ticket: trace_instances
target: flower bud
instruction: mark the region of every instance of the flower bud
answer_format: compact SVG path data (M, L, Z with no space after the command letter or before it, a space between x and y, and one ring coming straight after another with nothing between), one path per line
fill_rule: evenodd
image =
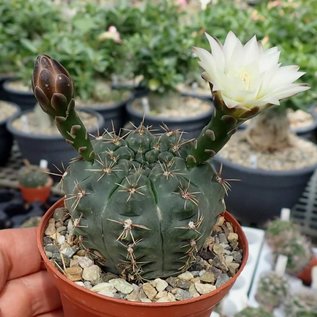
M32 80L32 85L34 94L43 110L44 111L53 117L58 116L65 116L68 106L73 98L74 93L73 84L69 74L65 68L60 63L46 55L41 55L36 58Z

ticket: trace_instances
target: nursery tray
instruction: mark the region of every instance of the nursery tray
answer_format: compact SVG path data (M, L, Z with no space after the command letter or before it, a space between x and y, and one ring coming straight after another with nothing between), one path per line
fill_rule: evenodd
M55 203L60 197L59 195L51 195L46 203L42 204L37 202L30 204L26 204L23 200L19 191L13 188L0 188L0 229L14 228L19 227L32 218L37 217L41 217L51 205Z

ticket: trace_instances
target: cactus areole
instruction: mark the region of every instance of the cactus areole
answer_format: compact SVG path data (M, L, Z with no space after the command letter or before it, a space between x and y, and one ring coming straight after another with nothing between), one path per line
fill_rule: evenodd
M73 83L67 71L56 61L46 55L37 57L33 78L33 87L34 93L44 111L53 117L60 132L65 138L79 153L80 157L72 161L62 177L62 184L65 195L65 204L69 211L75 224L76 233L84 246L96 254L107 270L122 275L131 280L140 278L151 279L176 275L190 267L196 255L209 235L218 215L225 210L224 200L227 184L207 161L219 151L242 122L258 113L265 107L227 107L220 93L213 91L213 81L207 75L214 97L214 113L209 123L203 130L197 140L182 140L182 132L166 129L165 133L155 135L149 128L142 125L119 135L108 131L90 142L84 126L76 114L73 93Z

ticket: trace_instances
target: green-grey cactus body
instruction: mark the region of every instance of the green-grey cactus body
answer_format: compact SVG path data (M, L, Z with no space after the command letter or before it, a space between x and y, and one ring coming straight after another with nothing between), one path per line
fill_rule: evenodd
M257 287L257 291L255 297L258 303L266 310L271 312L275 308L282 304L285 300L288 294L289 285L287 279L283 276L281 276L275 272L272 271L265 274L261 277L258 283Z
M50 179L48 173L43 169L37 166L32 165L28 165L24 167L23 167L19 173L18 178L19 183L24 187L35 188L41 187L46 185Z
M152 134L149 129L142 125L126 134L118 136L113 133L107 132L91 142L83 125L77 115L74 106L72 81L67 72L58 62L47 56L39 56L36 62L33 77L33 89L42 109L52 117L64 137L78 151L81 156L70 164L62 178L63 187L65 194L65 203L74 221L75 231L83 245L97 255L100 262L113 272L124 275L131 279L165 277L178 274L189 268L210 233L218 215L225 210L224 199L228 184L207 162L228 140L240 123L255 114L257 110L231 110L225 107L222 101L215 99L215 112L209 123L196 140L183 140L181 132L166 129L166 133L159 135Z
M97 251L108 270L134 277L141 276L145 278L165 277L177 274L189 268L197 253L210 233L217 216L224 210L223 200L225 192L209 163L188 169L186 162L186 144L182 143L179 133L169 131L161 135L155 136L145 127L141 126L123 138L107 133L93 141L95 156L94 164L81 160L71 163L63 178L63 187L66 194L65 203L77 225L76 232L81 237L85 247Z

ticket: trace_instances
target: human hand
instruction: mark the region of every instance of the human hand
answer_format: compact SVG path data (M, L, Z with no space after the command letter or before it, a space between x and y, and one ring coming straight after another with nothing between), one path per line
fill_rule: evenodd
M0 317L63 317L59 294L53 283L41 263L41 258L36 245L36 228L27 228L25 229L16 229L0 230Z

